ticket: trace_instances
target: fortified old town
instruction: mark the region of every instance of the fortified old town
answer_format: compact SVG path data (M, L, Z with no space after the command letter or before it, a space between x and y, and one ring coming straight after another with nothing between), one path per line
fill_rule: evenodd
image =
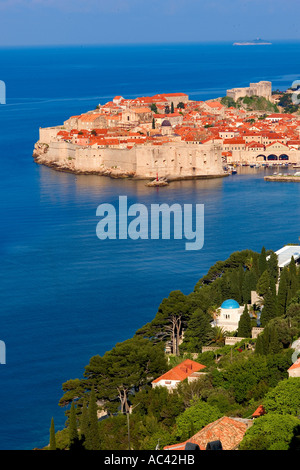
M284 96L291 97L292 91L272 93L272 82L250 83L249 88L235 88L227 91L227 96L208 101L192 101L186 93L157 94L151 97L139 97L131 100L118 95L111 101L83 114L70 117L63 125L40 129L39 141L36 143L33 156L37 162L61 170L77 173L90 173L115 177L157 178L170 180L225 176L226 164L249 165L297 164L300 160L300 114L289 113L283 108Z

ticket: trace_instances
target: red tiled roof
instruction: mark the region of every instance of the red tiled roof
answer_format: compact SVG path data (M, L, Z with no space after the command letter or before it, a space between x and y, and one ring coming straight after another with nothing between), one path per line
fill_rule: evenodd
M86 122L92 122L101 116L103 115L100 113L94 114L84 114L79 117L80 120Z
M261 404L255 411L252 415L253 418L259 417L265 414L265 410L263 406Z
M202 429L187 441L199 445L200 449L206 449L206 445L211 441L220 440L224 450L232 450L236 449L242 440L246 431L252 424L251 420L240 420L237 418L230 418L225 416L209 424ZM175 451L175 446L167 446L163 448L166 450L173 448ZM185 446L186 442L182 443L177 446ZM184 449L184 447L178 447L178 451Z
M264 145L254 141L252 141L248 144L246 144L247 147L251 147L258 148L256 147L264 148Z
M152 383L157 383L161 381L162 380L169 380L182 381L192 374L194 372L196 372L207 367L199 363L189 359L187 359L184 361L153 381Z
M223 144L245 144L245 140L244 140L240 138L233 138L231 139L224 139Z
M212 102L206 102L206 104L212 108L216 108L221 109L224 107L220 102L214 101L210 101Z
M300 368L300 358L298 358L298 360L287 370L291 370Z

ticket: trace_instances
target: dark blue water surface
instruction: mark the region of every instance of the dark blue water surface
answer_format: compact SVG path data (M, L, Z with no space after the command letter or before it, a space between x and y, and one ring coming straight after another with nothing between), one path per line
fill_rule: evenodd
M177 182L158 190L145 187L145 183L91 176L73 176L36 165L31 157L34 144L38 137L38 128L61 123L71 115L81 113L109 100L116 95L127 97L177 91L188 93L194 100L226 95L226 88L248 85L249 81L272 80L274 88L286 89L300 75L299 58L300 44L285 44L251 47L234 47L228 44L14 49L0 49L0 78L7 83L7 105L0 105L0 192L1 196L0 339L6 342L8 364L0 366L0 449L29 449L47 444L51 417L54 416L57 430L63 426L65 419L64 413L57 405L61 393L61 384L69 378L80 377L91 355L102 354L116 343L131 337L138 328L153 318L161 301L171 290L180 289L187 294L213 263L230 255L233 251L248 248L260 250L262 245L276 250L285 243L299 241L299 205L300 185L267 183L263 181L264 170L246 169L239 174L220 180ZM185 251L184 240L100 241L96 236L96 207L103 202L116 203L119 195L127 195L129 203L138 202L149 205L154 202L205 203L205 245L201 251Z

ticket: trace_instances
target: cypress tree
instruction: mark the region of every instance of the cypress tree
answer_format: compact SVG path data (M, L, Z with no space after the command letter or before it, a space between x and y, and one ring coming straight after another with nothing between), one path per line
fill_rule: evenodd
M270 328L265 328L261 336L262 336L262 338L263 354L265 355L269 354L270 344Z
M230 284L230 280L227 272L221 277L220 282L220 288L222 296L222 301L223 301L232 297L231 287Z
M296 295L298 288L298 282L297 269L294 257L292 257L291 260L289 267L289 286L288 290L287 303Z
M239 304L241 304L243 300L243 285L245 274L245 273L244 269L242 265L240 265L238 271L238 277L239 295Z
M260 296L264 297L268 291L270 287L270 279L268 270L266 269L260 277L257 283L256 290L259 296Z
M270 337L269 335L270 342L269 346L268 353L276 354L280 352L281 350L281 343L279 339L278 332L276 326L277 325L272 325L270 329Z
M187 350L191 352L201 352L202 346L209 343L213 337L213 330L210 323L212 320L209 315L204 313L201 309L197 309L192 315L188 323L188 327L185 333L184 338L183 345L183 349Z
M282 316L285 314L287 305L288 291L288 272L286 267L285 266L281 272L278 290L277 301L277 314L278 316Z
M84 447L85 447L86 443L87 438L88 440L89 424L89 416L88 412L87 403L85 400L83 403L82 410L82 412L80 422L80 432L81 442Z
M276 254L277 253L272 252L270 255L269 259L267 262L268 269L271 281L272 280L274 280L275 284L275 286L278 280L278 258Z
M155 120L153 117L152 122L152 129L153 129L157 128L155 126Z
M239 269L236 269L229 273L228 274L228 279L230 291L230 295L226 298L232 298L236 300L240 305L242 301L242 289L240 285L240 276Z
M243 313L240 318L238 326L238 336L242 337L247 338L251 337L251 321L250 316L248 310L247 304L246 303L244 309Z
M69 432L69 445L70 449L75 449L78 445L79 439L77 425L76 409L73 401L72 403L69 416L69 424L68 428Z
M297 282L298 280L297 285L298 285L297 290L299 290L300 288L300 267L298 267L297 270Z
M173 115L174 111L174 104L175 103L171 102L171 112Z
M254 256L253 261L253 262L251 270L252 271L254 272L258 280L259 276L260 278L259 263L259 254L258 256Z
M260 318L262 326L264 327L269 321L277 316L276 301L276 299L273 294L271 290L269 289L264 298L264 306L262 310L261 318Z
M246 271L244 277L243 281L242 290L243 303L246 304L250 304L251 302L251 291L255 291L258 279L256 275L254 270L249 270L251 271Z
M101 445L100 443L100 439L98 423L97 410L97 405L95 392L94 387L91 390L88 410L89 416L89 425L88 434L86 442L86 448L89 450L100 450Z
M259 270L261 276L268 267L266 257L266 252L265 247L263 247L259 256L258 265L259 263Z
M264 355L264 351L263 340L262 334L261 334L257 337L255 347L255 354Z
M50 433L50 450L56 450L56 442L55 429L53 416L51 420Z

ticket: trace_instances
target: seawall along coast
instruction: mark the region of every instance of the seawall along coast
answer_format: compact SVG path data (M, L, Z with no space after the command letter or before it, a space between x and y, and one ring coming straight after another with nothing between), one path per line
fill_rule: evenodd
M136 145L131 148L117 148L82 146L68 142L49 139L48 143L39 141L35 144L33 155L36 162L50 167L57 170L80 174L94 174L120 178L128 177L142 179L165 178L172 180L221 177L226 176L222 167L221 146L214 144L207 144L195 145L182 142L159 145Z

